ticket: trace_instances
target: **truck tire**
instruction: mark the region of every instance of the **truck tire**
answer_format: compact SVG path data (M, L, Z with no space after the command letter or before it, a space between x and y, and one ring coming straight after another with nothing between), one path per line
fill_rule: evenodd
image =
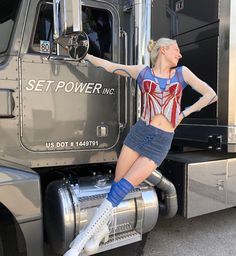
M0 255L3 256L4 256L3 252L4 253L3 249L3 245L1 237L0 238Z
M1 233L0 236L0 256L19 256L19 254L17 252L16 236L14 232L11 231L15 229L14 228L13 224L5 223L0 220Z

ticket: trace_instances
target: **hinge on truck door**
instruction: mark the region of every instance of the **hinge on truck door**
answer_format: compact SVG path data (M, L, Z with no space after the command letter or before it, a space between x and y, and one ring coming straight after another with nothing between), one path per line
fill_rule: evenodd
M124 123L119 123L119 128L120 132L123 132L126 127L126 124Z
M221 150L222 148L222 135L209 135L208 138L208 149L213 150Z

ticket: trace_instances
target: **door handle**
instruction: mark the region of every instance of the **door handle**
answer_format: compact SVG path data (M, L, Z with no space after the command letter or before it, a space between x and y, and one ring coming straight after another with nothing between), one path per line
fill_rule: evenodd
M120 128L121 130L125 129L125 128L127 124L127 118L128 120L127 113L128 110L127 105L128 98L127 94L128 86L128 81L132 78L125 77L125 88L124 92L125 92L124 106L125 104L124 109L125 113L124 114L124 121L123 123L120 119ZM125 55L125 59L124 64L127 65L128 63L128 36L126 31L122 30L120 32L120 36L123 37L124 37L124 44L125 52L124 50Z

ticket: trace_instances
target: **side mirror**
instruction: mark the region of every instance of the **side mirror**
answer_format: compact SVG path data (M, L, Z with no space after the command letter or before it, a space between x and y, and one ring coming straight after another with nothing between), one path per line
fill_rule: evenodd
M59 44L66 49L71 58L79 60L83 59L86 55L88 51L89 47L89 41L88 37L86 33L82 31L82 9L81 0L53 0L54 25L54 41ZM60 39L64 42L65 46L64 46L59 43Z
M82 60L86 55L88 51L89 47L89 41L88 37L86 33L82 31L80 31L73 34L69 37L68 45L67 46L70 57L78 60Z
M69 34L73 32L82 31L82 9L81 0L53 0L54 23L54 39L57 39L62 36L65 35Z

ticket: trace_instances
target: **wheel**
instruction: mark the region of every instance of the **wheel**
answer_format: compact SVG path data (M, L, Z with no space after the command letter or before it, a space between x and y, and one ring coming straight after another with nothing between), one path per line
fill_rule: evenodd
M17 250L16 237L15 233L14 232L15 227L14 227L13 223L10 223L4 222L0 220L0 231L1 229L0 238L0 256L18 256Z
M0 255L3 256L4 256L3 252L4 253L3 249L3 245L1 237L0 238Z

